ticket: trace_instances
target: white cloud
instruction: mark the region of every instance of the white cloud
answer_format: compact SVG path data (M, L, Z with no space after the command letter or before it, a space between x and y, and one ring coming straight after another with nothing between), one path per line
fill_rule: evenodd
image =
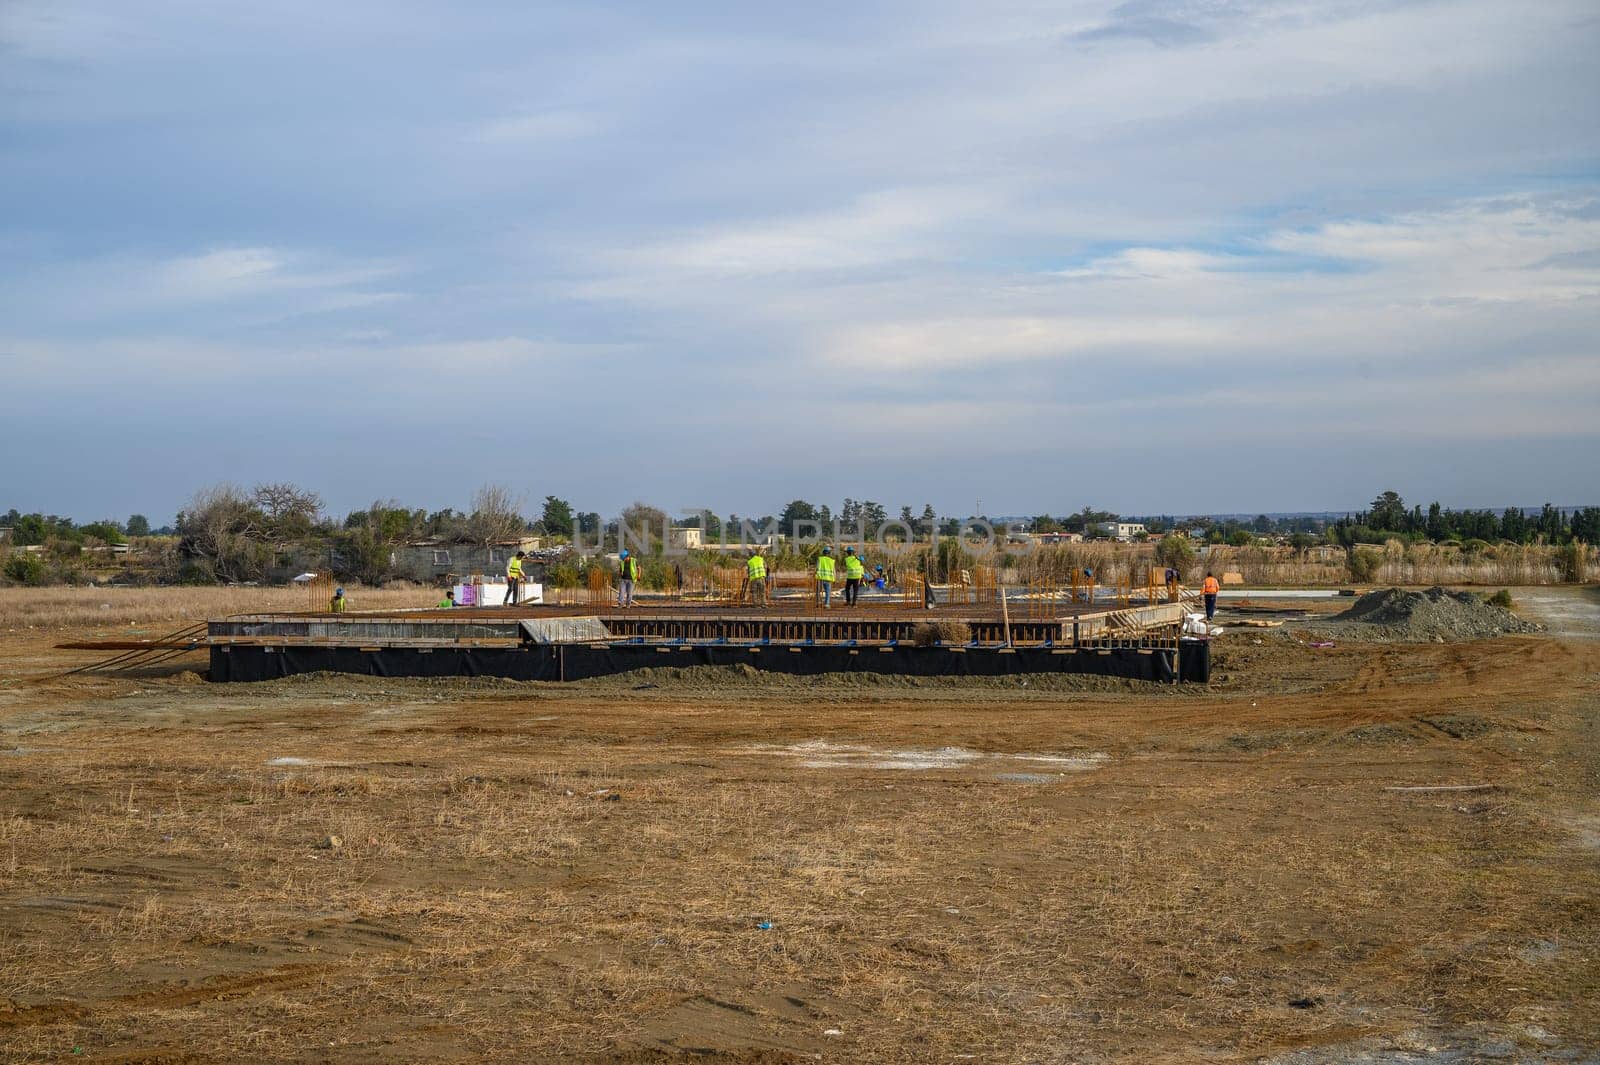
M596 134L605 128L604 124L595 114L568 110L545 110L507 115L478 123L469 130L468 140L494 145L542 145L579 138Z

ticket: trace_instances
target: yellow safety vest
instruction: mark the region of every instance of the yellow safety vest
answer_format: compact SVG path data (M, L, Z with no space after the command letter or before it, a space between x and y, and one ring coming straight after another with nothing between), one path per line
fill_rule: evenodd
M859 579L863 577L864 571L864 566L859 556L853 555L847 555L844 560L845 570L845 575L847 579Z
M630 557L620 561L620 573L621 579L630 580L637 580L637 564L636 559Z
M820 555L817 561L816 577L818 581L832 583L835 579L835 561L830 555Z
M507 571L508 578L520 580L523 576L523 561L513 556L508 562Z
M764 579L766 575L766 565L764 559L758 555L750 558L747 562L747 575L750 580Z
M346 612L347 606L347 599L344 597L333 597L330 608L331 612Z

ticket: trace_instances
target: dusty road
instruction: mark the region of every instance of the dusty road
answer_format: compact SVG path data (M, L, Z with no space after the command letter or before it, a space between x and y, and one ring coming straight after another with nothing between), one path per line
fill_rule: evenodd
M217 687L180 668L135 678L50 677L93 656L49 649L76 629L12 631L0 648L0 1053L6 1060L201 1061L1042 1061L1569 1061L1600 1048L1600 644L1593 597L1556 601L1575 618L1551 635L1454 644L1306 647L1287 630L1229 632L1211 691L1086 682L885 682L656 673L569 686L319 678Z

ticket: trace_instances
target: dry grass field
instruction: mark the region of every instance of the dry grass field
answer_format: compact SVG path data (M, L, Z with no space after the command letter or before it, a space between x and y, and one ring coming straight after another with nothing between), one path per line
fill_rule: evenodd
M186 664L135 677L57 676L95 655L52 650L58 640L267 605L181 590L159 608L53 591L0 601L0 1059L17 1061L270 1062L1094 1062L1577 1061L1600 1049L1600 641L1584 635L1600 609L1583 591L1559 599L1570 624L1549 635L1452 644L1305 646L1287 630L1234 630L1219 643L1219 678L1209 691L1070 679L960 683L654 672L566 686L312 676L254 685L210 686Z

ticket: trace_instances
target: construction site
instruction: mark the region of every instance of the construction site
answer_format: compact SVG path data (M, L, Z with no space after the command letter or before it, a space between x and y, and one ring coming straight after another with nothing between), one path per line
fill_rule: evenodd
M1104 589L1084 579L1062 586L1040 582L1013 590L996 583L993 569L979 568L962 583L934 585L912 576L895 590L866 591L855 604L822 601L808 576L775 577L757 593L735 573L694 592L642 593L624 608L617 605L616 590L603 578L545 604L542 586L529 589L534 602L507 604L504 584L460 583L455 592L475 605L432 609L308 611L235 615L211 620L150 640L79 642L72 649L115 652L99 668L126 671L206 648L212 682L257 681L321 671L381 676L496 677L524 681L578 680L664 665L747 666L756 670L807 675L844 671L913 676L1000 676L1043 673L1079 674L1158 682L1206 682L1209 678L1209 640L1196 612L1200 597L1172 582L1158 584L1154 567L1137 589L1130 580ZM316 603L333 583L325 577L306 593Z
M976 580L819 604L807 580L783 577L768 604L751 603L738 581L617 604L611 585L538 594L552 602L432 609L433 589L359 590L346 614L312 607L327 589L0 590L0 1060L729 1063L1014 1061L1368 1063L1574 1062L1600 1046L1596 773L1600 605L1592 586L1514 590L1514 610L1456 590L1234 591L1201 636L1182 587L1002 588Z

